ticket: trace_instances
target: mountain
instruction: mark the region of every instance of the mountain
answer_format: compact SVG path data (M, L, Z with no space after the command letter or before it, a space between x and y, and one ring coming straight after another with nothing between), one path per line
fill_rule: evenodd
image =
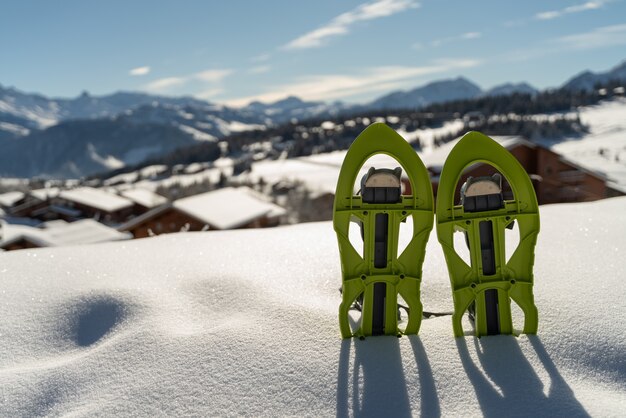
M30 127L39 129L51 126L61 121L76 119L90 119L114 116L124 111L155 102L172 105L185 106L208 107L212 106L210 103L189 97L175 97L155 96L143 93L127 92L120 92L103 96L91 96L87 91L75 98L70 99L64 98L49 98L38 94L26 93L11 87L5 88L0 84L0 122L11 116L30 121Z
M526 83L504 84L483 92L480 87L463 77L429 83L408 91L395 91L366 104L354 105L308 101L292 96L270 103L253 102L243 108L232 108L188 97L173 97L155 96L143 93L121 92L103 96L93 96L85 92L78 97L69 99L51 98L38 94L26 93L11 87L0 87L0 175L13 176L45 176L80 177L111 169L139 163L142 158L152 158L175 149L206 142L211 156L217 140L230 135L249 130L257 131L250 137L229 137L230 151L248 152L247 143L268 140L262 130L296 120L314 119L318 122L340 118L341 114L350 115L401 109L410 111L427 106L445 106L445 101L466 100L465 106L476 106L469 99L487 100L492 96L500 96L500 102L508 100L505 96L515 92L536 94L536 89ZM626 79L626 61L605 73L585 72L567 82L564 87L570 90L592 88L596 83L616 79ZM314 141L296 136L282 138L306 149L311 148ZM337 143L327 141L325 133L319 139L316 150L336 149ZM518 108L527 111L532 104L521 101ZM300 155L303 151L286 146L293 155ZM458 102L450 105L453 112L462 110ZM564 103L569 106L569 100L566 96Z
M574 91L581 91L579 90L589 91L594 89L595 85L607 83L611 81L626 81L626 60L620 64L606 72L600 73L596 73L589 71L585 71L575 76L563 84L562 88Z
M256 129L263 130L267 126L257 123L258 116L249 112L203 103L201 107L187 104L182 100L179 105L154 102L128 110L116 116L97 119L81 119L62 121L44 130L33 130L22 138L0 138L0 145L4 151L0 155L0 175L23 177L39 176L54 177L80 177L139 163L146 159L171 152L180 147L190 146L202 141L214 143L207 146L213 150L217 149L217 139L239 132Z
M485 92L483 95L490 97L512 95L510 94L518 93L534 95L538 93L539 91L524 81L520 83L507 83L493 87Z
M0 176L32 177L39 176L54 178L75 178L138 163L150 157L173 151L178 148L198 143L193 134L180 129L175 126L152 123L134 123L131 118L117 118L115 119L81 120L62 122L45 130L38 131L18 140L0 140L0 147L3 151L0 155ZM216 151L216 159L219 154L219 147L215 142L212 146Z
M281 123L289 121L293 119L302 120L317 117L333 116L343 111L350 110L352 106L339 102L328 104L324 102L308 102L294 96L289 97L270 103L264 103L257 101L252 102L241 109L241 110L263 115L269 120L275 123Z
M189 98L170 98L130 93L118 93L102 98L93 98L86 94L74 100L54 101L41 96L27 94L11 89L0 104L0 146L3 151L0 155L0 175L23 177L39 176L52 177L80 177L136 164L148 158L174 151L176 148L193 145L199 141L213 141L236 132L254 129L266 129L258 115L250 112L233 109ZM123 109L116 117L111 115Z
M468 80L462 77L458 78L438 81L433 82L409 91L399 91L390 93L375 100L367 106L373 109L397 109L418 108L426 106L433 103L464 99L470 99L479 96L482 92L480 87Z
M91 119L112 118L123 113L132 113L141 108L151 108L154 117L155 109L170 109L169 116L162 114L157 122L168 124L172 122L170 116L190 112L183 109L193 109L192 113L203 113L214 117L213 123L220 127L209 134L219 137L229 134L232 130L223 127L233 123L254 124L267 124L267 116L245 110L234 109L189 97L174 97L156 96L143 93L119 92L104 96L92 96L86 92L73 99L55 99L36 94L25 93L14 88L3 88L0 84L0 139L19 138L65 121L83 119Z

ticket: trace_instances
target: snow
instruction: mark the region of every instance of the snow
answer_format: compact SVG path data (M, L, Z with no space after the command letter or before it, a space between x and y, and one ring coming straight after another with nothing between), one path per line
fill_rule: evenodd
M179 129L184 132L189 134L197 141L216 141L217 138L214 136L197 129L190 126L184 125L178 125Z
M308 189L315 193L334 193L341 166L348 150L343 150L292 159L270 160L255 162L252 166L250 176L253 181L263 178L267 183L275 183L281 181L299 181L305 184ZM414 143L419 137L423 150L417 154L424 159L432 153L439 155L439 148L434 148L434 139L438 136L456 132L464 126L462 120L455 120L449 122L445 122L443 126L438 128L425 128L409 132L402 130L397 131L407 142ZM370 166L399 166L400 164L392 158L385 155L376 155L367 161L358 176L359 180L364 175Z
M168 170L168 166L166 165L161 164L157 165L153 165L142 168L139 172L141 177L144 178L154 178Z
M340 273L337 244L330 222L267 229L169 234L153 238L88 246L18 251L0 254L0 416L70 415L135 416L409 416L623 416L626 405L626 330L621 320L626 314L625 281L626 198L618 198L596 202L543 206L535 269L535 294L540 316L539 336L507 336L454 338L449 316L425 319L417 337L372 337L363 341L341 340L337 320ZM436 237L432 235L427 248L421 297L427 311L449 311L452 306L447 271Z
M284 209L269 202L263 201L259 196L255 196L252 190L246 187L233 188L229 187L184 198L173 202L174 207L218 229L233 229L247 224L258 218L266 215L271 217L280 216L286 213Z
M48 188L44 188L32 190L28 193L41 201L45 201L49 199L50 198L56 197L60 192L60 188L56 187L50 187Z
M31 120L38 125L39 128L44 129L56 124L60 116L58 105L52 102L48 109L44 109L39 106L32 108L27 104L16 103L15 97L5 97L5 100L0 100L0 111L6 113Z
M123 197L118 196L112 193L99 189L88 187L81 187L74 189L61 191L59 195L60 198L99 209L108 212L114 212L134 205L132 201Z
M626 99L621 98L610 101L603 102L596 106L584 107L580 109L580 116L582 123L589 126L590 133L581 138L575 138L555 144L551 144L554 151L560 153L568 159L588 169L600 172L608 177L617 188L626 191Z
M464 127L464 123L462 119L454 119L456 120L446 121L441 127L433 128L421 128L411 132L400 129L397 131L407 142L412 143L419 139L422 149L422 153L426 154L436 149L435 144L435 138L441 136L445 136L458 133Z
M299 158L297 159L290 159L255 162L249 175L253 181L257 181L262 178L269 183L275 183L285 180L297 180L305 183L308 189L315 192L321 192L334 193L339 172L339 166L318 164L314 161L307 158Z
M110 170L113 170L121 168L125 166L124 162L118 159L111 155L104 156L98 155L96 148L93 144L89 143L87 146L87 151L91 159L95 162Z
M21 126L13 124L6 122L0 122L0 130L6 131L19 136L25 136L29 134L30 130Z
M43 229L24 225L4 225L3 235L0 241L0 246L4 246L17 241L23 238L40 246L45 247L92 244L102 242L123 240L133 238L130 234L119 232L92 219L84 219L72 223L68 223L64 221L54 221L45 223Z
M10 191L12 192L8 192L0 194L0 206L11 207L16 203L22 199L23 199L25 195L23 192L17 191Z
M139 177L139 173L136 171L131 172L119 174L104 180L103 184L107 186L112 185L120 184L121 183L128 184L136 182Z
M253 130L265 130L267 126L259 124L247 124L242 122L236 121L232 121L225 123L225 127L229 132L234 133Z
M418 154L427 168L442 168L448 156L459 141L460 141L461 137L459 137L440 146L428 152ZM531 143L520 136L489 136L495 141L505 148L510 149L516 145L525 143L531 146L535 146Z
M167 199L160 195L153 192L153 191L141 188L133 188L121 192L122 196L131 200L134 202L147 208L153 208L160 205L167 203Z
M336 126L336 125L334 122L330 121L325 121L321 123L320 127L325 130L334 130Z

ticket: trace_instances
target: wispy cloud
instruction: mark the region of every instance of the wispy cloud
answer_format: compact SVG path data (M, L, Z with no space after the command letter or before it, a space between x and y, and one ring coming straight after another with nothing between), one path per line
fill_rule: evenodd
M478 32L467 32L460 35L437 39L430 42L430 45L434 47L438 47L445 44L476 39L482 37L482 33ZM413 49L420 49L424 46L418 43L413 45Z
M578 50L595 49L599 49L623 45L626 45L626 24L614 25L599 27L589 31L545 40L535 47L509 51L503 58L507 59L514 62L526 61L539 58L548 55L565 53Z
M134 76L141 76L146 75L150 72L151 68L150 66L144 66L140 67L134 68L129 71L129 75Z
M248 72L248 73L253 74L260 74L269 72L271 70L271 66L269 65L259 65L261 66L256 66L249 69Z
M587 32L571 35L561 37L556 39L556 42L569 49L576 50L603 48L621 45L626 45L626 24L622 24L618 25L614 25L601 27Z
M597 0L595 1L589 1L585 3L574 5L558 10L554 10L541 12L536 14L535 18L539 20L550 20L561 17L568 14L578 13L597 9L603 6L607 2L603 0Z
M155 80L145 85L144 87L147 91L160 93L169 91L176 87L180 87L192 82L199 82L203 84L218 84L225 78L233 73L233 70L229 69L210 69L189 75L170 77L163 78Z
M199 93L193 95L196 96L196 97L207 100L215 97L223 93L225 91L221 88L213 88L211 89L205 90Z
M311 75L298 78L295 82L274 86L264 93L230 100L225 103L234 106L242 106L254 100L266 102L275 101L290 95L296 95L306 100L327 100L348 98L353 96L387 90L404 86L409 80L432 74L438 74L453 70L472 67L480 64L480 61L469 59L460 59L458 60L442 60L428 66L414 67L398 66L376 67L363 70L358 73L321 75Z
M263 54L261 54L253 57L249 60L252 62L264 62L268 61L271 57L271 55L267 53Z
M196 73L190 77L203 81L213 83L222 81L226 77L232 74L234 72L229 69L212 69Z
M180 86L186 83L186 79L183 77L166 77L168 78L163 78L155 80L145 85L146 90L153 92L162 92L171 89L171 88Z
M393 15L410 9L419 7L419 4L412 0L376 0L372 2L361 4L352 10L342 14L334 18L327 24L303 35L291 41L282 48L288 50L295 50L319 47L325 44L329 38L342 35L349 33L352 26L357 22L371 20Z

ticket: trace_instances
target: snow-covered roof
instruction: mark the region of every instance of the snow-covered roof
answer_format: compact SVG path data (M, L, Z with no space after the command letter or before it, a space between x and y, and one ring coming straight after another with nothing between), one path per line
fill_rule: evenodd
M45 188L32 190L28 193L30 194L36 198L43 201L47 200L48 198L52 198L57 196L60 192L60 188L56 187L53 187L49 188Z
M174 207L201 221L219 229L232 229L246 224L258 218L265 216L275 217L280 216L286 212L284 208L263 200L250 189L245 187L225 188L177 200L172 203Z
M75 222L69 223L62 221L56 221L43 224L44 228L34 227L22 225L5 225L4 234L0 242L0 246L5 247L13 243L23 239L42 247L77 245L89 244L101 242L123 240L131 238L129 234L121 232L106 226L92 219L84 219Z
M133 201L103 190L89 187L82 187L74 189L62 191L59 196L63 199L92 207L107 212L113 212L133 206Z
M121 192L122 196L127 198L138 204L143 206L147 208L153 208L161 205L167 202L166 198L152 191L142 188L132 188Z
M0 194L0 206L10 207L14 206L17 202L24 198L25 194L23 192L19 191L10 191L12 192L8 192Z
M614 222L626 213L626 197L585 203L540 206L542 229L537 242L533 291L539 314L539 335L454 338L450 316L424 318L418 336L341 340L337 318L341 277L337 240L330 221L267 229L216 233L184 233L82 247L18 251L0 255L0 317L2 321L2 416L62 415L273 416L406 416L443 417L570 416L616 417L624 415L625 340L626 292L625 222ZM420 298L428 312L452 311L452 292L443 254L433 231L426 249ZM519 331L521 315L513 304L513 325ZM465 330L471 332L471 324L465 319ZM584 296L579 285L585 283Z

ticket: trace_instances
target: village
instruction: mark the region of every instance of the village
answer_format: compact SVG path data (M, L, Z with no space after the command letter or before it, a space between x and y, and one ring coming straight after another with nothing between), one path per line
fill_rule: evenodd
M212 163L196 163L171 169L166 166L150 166L136 172L117 175L101 181L64 181L48 182L47 186L26 191L11 191L0 194L0 250L7 251L31 248L75 245L143 238L162 234L192 231L213 231L248 228L264 228L287 224L331 220L335 186L345 150L297 158L256 162L242 172L235 173L236 161L221 159ZM530 175L540 204L592 201L626 194L625 187L612 181L607 175L574 162L548 147L519 136L495 136L496 140L517 158ZM440 172L446 157L460 137L420 155L430 173L433 192L436 197ZM484 164L476 164L467 169L457 185L457 200L459 190L466 178L493 174L497 170ZM513 199L512 191L505 180L503 187L505 198ZM378 165L382 162L374 158L362 167L363 174L370 165ZM404 194L411 194L411 185L404 178Z

